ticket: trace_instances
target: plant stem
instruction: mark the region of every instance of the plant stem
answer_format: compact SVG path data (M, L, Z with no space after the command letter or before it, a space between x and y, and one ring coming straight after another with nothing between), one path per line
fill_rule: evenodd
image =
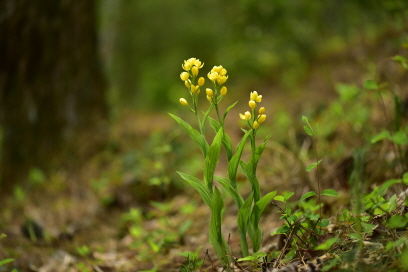
M319 169L319 163L317 163L316 170L316 175L318 187L318 202L319 206L320 220L322 217L322 213L321 196L320 180ZM317 144L316 139L314 135L313 133L312 138L314 146L315 158L316 162L318 162Z

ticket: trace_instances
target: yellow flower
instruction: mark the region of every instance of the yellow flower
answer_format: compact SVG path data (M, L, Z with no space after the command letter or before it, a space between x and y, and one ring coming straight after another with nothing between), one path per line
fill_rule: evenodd
M222 76L218 76L217 81L218 84L221 85L225 83L227 81L228 77L229 76L225 76L226 75Z
M189 80L186 80L185 82L185 86L188 88L190 88L191 85Z
M212 97L213 95L213 90L209 88L207 88L206 91L206 93L208 97Z
M257 97L258 97L258 93L255 91L253 92L251 92L250 95L250 100L255 101L256 101Z
M222 76L225 76L227 74L227 70L223 68L222 68L220 72L218 73Z
M198 67L197 66L193 66L191 70L193 75L196 76L198 75Z
M256 107L256 102L251 100L250 100L248 104L250 105L248 106L252 109L255 109Z
M219 76L217 72L210 72L209 74L208 72L208 77L211 81L215 82L218 78Z
M182 72L180 75L181 80L185 81L188 80L189 76L190 75L186 72Z
M207 99L211 104L212 100L212 97L211 97L207 95Z
M200 89L198 88L195 94L198 95L200 94Z
M255 101L258 102L258 103L262 101L262 95L261 95L257 96L257 97Z
M182 68L186 71L190 71L190 69L194 66L200 69L202 68L204 64L202 64L200 60L195 58L191 58L189 59L184 61L184 64L182 64Z
M266 116L267 115L263 114L258 117L258 121L260 124L264 122L266 118Z
M254 129L257 129L259 127L259 123L256 121L254 121L253 126Z
M261 115L265 113L265 108L263 107L262 106L259 110L259 114Z
M184 106L188 106L188 101L187 103L186 99L182 98L179 99L181 100L179 100L182 105Z
M248 111L247 111L243 114L240 113L239 115L242 120L249 120L251 117L251 113Z
M201 76L198 80L198 84L199 86L203 86L205 82L205 79L202 77Z
M227 87L225 86L223 86L220 91L221 95L224 96L227 94Z
M214 66L211 71L212 73L215 72L218 74L222 71L223 67L221 65L219 66Z
M198 88L198 86L191 85L191 89L190 87L192 93L195 94Z

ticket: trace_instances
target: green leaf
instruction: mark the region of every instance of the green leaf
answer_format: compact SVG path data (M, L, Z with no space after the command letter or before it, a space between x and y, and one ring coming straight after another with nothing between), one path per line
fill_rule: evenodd
M248 131L243 137L236 149L236 152L228 164L228 173L229 179L231 182L231 184L235 189L236 185L236 176L238 167L243 151L245 144L248 138L252 131Z
M225 119L230 110L238 103L238 101L228 107L225 112L223 117L223 121L225 124Z
M338 196L338 194L335 190L331 189L325 189L321 194L321 195L330 196Z
M408 142L408 138L407 134L402 131L397 131L392 137L391 135L391 140L397 145L401 145L399 146L406 145Z
M194 141L198 145L204 156L205 157L207 152L208 146L208 144L204 137L198 131L192 127L186 122L177 116L170 113L169 114L187 133Z
M379 141L386 139L390 139L391 135L390 137L390 132L388 130L384 130L382 131L376 135L371 139L371 143L373 144Z
M263 252L255 252L252 256L248 256L243 258L238 259L238 261L255 261L266 256L267 256L267 254Z
M398 184L402 182L401 179L392 179L388 180L382 184L378 190L378 194L380 195L384 193L388 188L395 184Z
M220 128L213 141L213 142L209 148L208 151L205 161L204 172L204 178L205 184L206 184L209 191L212 191L212 187L214 175L214 172L217 164L219 160L221 146L221 142L223 137L223 130L224 129Z
M375 226L375 225L362 222L361 221L362 228L363 226L363 231L366 233L368 233L372 232Z
M276 197L275 195L274 200L278 201L285 202L285 198L283 196L279 195L277 196Z
M14 261L14 259L10 258L6 259L0 260L0 266L2 266L6 264Z
M306 168L306 172L307 170L308 172L315 168L319 165L322 160L322 159L317 162L313 163Z
M321 221L317 223L318 226L323 228L328 226L329 224L329 220L327 219L322 219Z
M315 248L315 250L329 250L338 240L338 238L336 237L328 239L326 241Z
M190 184L193 188L197 190L204 202L210 207L211 207L211 193L205 185L198 179L194 177L181 172L177 172L182 178Z
M392 229L400 228L404 228L407 226L408 222L406 217L399 215L395 215L388 219L387 226L388 227Z
M267 194L263 197L257 202L256 201L256 205L259 209L260 214L258 216L260 217L266 207L270 202L275 195L276 195L277 191L276 190ZM259 219L261 218L257 218L259 223Z
M290 227L286 225L283 226L279 228L275 231L270 234L272 235L279 234L283 234L287 233L290 229Z
M408 182L408 172L406 173L404 173L403 176L403 180L404 184L406 184L407 186Z
M217 177L214 178L227 190L227 191L231 196L238 207L238 208L242 208L241 207L244 202L244 201L242 197L236 190L236 188L232 187L232 186L230 182L227 178Z
M228 161L230 161L232 156L232 142L229 136L225 133L223 135L222 142L224 147L226 151ZM214 119L210 117L208 117L209 119L210 125L214 130L217 134L221 127L220 123Z
M240 235L241 251L242 249L243 256L249 256L248 245L246 238L247 226L250 218L253 199L253 193L251 193L251 194L245 202L241 207L238 212L237 222Z
M308 135L313 136L313 133L309 127L305 126L303 126L305 131Z
M350 233L349 236L351 239L358 240L360 239L360 235L357 233Z
M288 192L284 194L285 203L293 194L294 196L294 192Z
M364 82L364 85L363 85L365 89L372 90L377 90L378 88L378 87L377 83L373 80L368 80Z
M217 187L215 187L213 196L211 204L211 212L212 210L210 225L210 242L213 246L215 250L217 256L223 266L225 266L230 263L230 249L222 235L221 230L222 216L224 205L221 195Z
M312 196L314 196L317 194L313 191L311 191L306 193L300 198L299 202L301 202L308 198Z

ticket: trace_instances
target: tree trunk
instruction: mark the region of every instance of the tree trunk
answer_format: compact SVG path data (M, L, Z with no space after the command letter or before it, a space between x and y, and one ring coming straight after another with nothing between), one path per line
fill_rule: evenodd
M2 129L1 172L1 189L11 188L15 182L26 178L28 170L33 167L44 169L59 167L73 161L80 162L103 143L105 122L107 115L105 96L106 86L98 56L95 1L51 0L3 0L0 4L0 50L2 57L0 63L0 121Z

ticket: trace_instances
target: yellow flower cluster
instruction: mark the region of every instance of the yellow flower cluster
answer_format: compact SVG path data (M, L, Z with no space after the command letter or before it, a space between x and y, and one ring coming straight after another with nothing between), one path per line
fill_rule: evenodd
M221 66L214 66L210 72L208 74L208 78L215 83L219 85L221 85L225 83L227 81L228 77L227 75L226 77L227 71L227 70L220 65Z
M182 81L184 81L185 85L190 91L192 95L199 95L200 91L200 87L204 85L205 81L206 80L202 77L198 78L198 80L196 80L197 74L198 76L199 70L205 65L198 59L194 58L190 58L190 59L184 61L184 64L182 64L182 68L186 71L180 74L180 77ZM188 106L188 105L187 101L183 98L181 100L180 98L180 103L184 106Z
M199 95L200 91L200 87L204 85L205 81L204 77L197 78L199 71L204 65L199 59L191 58L183 62L182 67L185 71L180 74L181 81L184 81L185 85L190 91L190 95ZM222 85L226 82L228 78L227 74L227 70L221 66L214 66L208 74L208 78L214 83L215 91L211 89L207 88L206 91L208 101L211 103L217 104L223 96L227 95L227 87ZM187 102L184 98L180 99L180 103L185 106L189 106ZM217 95L220 94L220 96Z
M196 67L198 72L198 69L201 69L204 65L204 63L200 63L202 62L198 59L194 58L190 58L190 59L184 61L184 64L182 64L182 68L186 71L188 72L189 71L194 67ZM197 75L198 73L197 71L197 74L194 75ZM194 74L194 72L192 73Z
M262 95L257 95L259 94L255 91L250 93L250 100L248 104L251 109L252 109L252 114L248 111L247 111L243 114L239 113L240 119L248 121L251 119L252 115L254 115L256 107L258 102L259 104L262 100ZM254 116L252 126L253 129L257 129L261 123L263 123L266 119L265 110L264 106L259 109L259 113L257 117Z

